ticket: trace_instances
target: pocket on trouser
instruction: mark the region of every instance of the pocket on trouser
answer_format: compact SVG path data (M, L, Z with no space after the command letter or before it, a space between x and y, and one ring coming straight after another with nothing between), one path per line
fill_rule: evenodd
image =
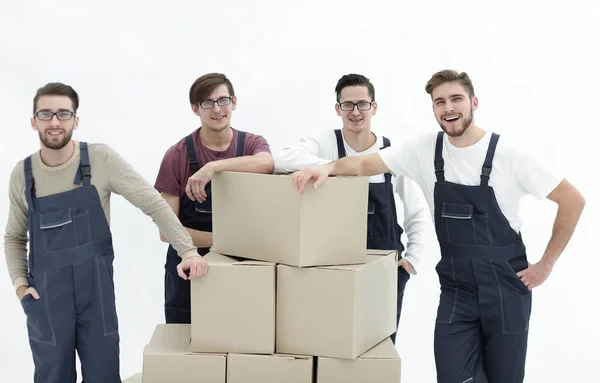
M112 257L95 257L96 279L96 286L101 313L104 333L105 336L113 335L118 333L118 322L115 299L113 273Z
M36 299L30 294L25 295L20 301L27 319L28 338L32 341L43 343L54 346L56 346L56 340L52 324L50 313L48 309L48 301L46 283L46 272L36 279L34 287L41 298Z
M499 262L491 261L497 285L499 297L501 302L500 306L503 334L516 334L524 332L528 330L532 304L532 293L523 283L517 275L515 270L508 262L502 261Z
M438 263L435 268L438 275L441 290L437 312L436 323L452 323L457 303L458 285L455 278L455 273L452 258L442 258Z

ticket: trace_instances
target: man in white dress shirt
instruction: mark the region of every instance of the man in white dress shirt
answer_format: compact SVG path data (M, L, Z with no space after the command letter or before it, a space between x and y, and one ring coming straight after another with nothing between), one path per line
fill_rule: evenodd
M428 219L428 208L421 190L415 182L405 177L395 177L390 172L370 177L369 189L367 249L397 250L399 254L398 273L397 328L400 316L405 286L411 274L414 274L424 248L424 232ZM335 89L337 101L334 108L342 120L342 129L332 130L325 130L316 134L303 137L298 145L284 149L274 157L276 173L291 173L305 168L324 164L346 156L360 156L374 153L385 147L390 146L390 141L385 137L374 134L371 129L371 119L377 110L374 87L368 78L359 74L349 74L341 77ZM398 223L394 192L397 192L404 206L403 229ZM404 231L408 239L406 249L401 240L401 236ZM395 344L396 332L391 337Z

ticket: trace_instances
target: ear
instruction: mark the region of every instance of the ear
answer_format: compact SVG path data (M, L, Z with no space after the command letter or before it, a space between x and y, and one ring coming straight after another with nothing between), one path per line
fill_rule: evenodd
M195 115L200 116L200 114L198 108L199 108L198 105L190 104L192 110Z
M77 129L79 124L79 117L75 117L74 120L74 125L73 129Z
M472 100L472 106L473 110L476 110L478 107L478 98L474 96Z
M38 130L38 129L35 122L35 117L31 117L30 119L30 123L33 130Z
M236 108L237 102L237 98L236 96L232 96L232 110L235 110Z
M372 107L372 115L375 115L377 111L377 108L378 106L376 102L373 102Z
M341 116L341 111L338 103L335 104L335 109L338 116Z

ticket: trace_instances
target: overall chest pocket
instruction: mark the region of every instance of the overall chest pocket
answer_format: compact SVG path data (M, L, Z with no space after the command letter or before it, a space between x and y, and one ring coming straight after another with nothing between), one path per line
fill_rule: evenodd
M443 203L441 215L445 228L448 243L458 245L492 245L488 214L476 212L471 204Z
M45 213L39 215L39 231L40 241L43 247L45 253L53 252L70 249L82 245L91 241L91 235L88 211L75 212L70 208L66 209Z

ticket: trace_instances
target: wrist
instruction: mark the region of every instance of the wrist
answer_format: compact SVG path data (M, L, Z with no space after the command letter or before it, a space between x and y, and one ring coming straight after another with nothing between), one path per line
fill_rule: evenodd
M26 285L20 285L16 290L16 294L18 298L21 298L27 290L30 287Z

